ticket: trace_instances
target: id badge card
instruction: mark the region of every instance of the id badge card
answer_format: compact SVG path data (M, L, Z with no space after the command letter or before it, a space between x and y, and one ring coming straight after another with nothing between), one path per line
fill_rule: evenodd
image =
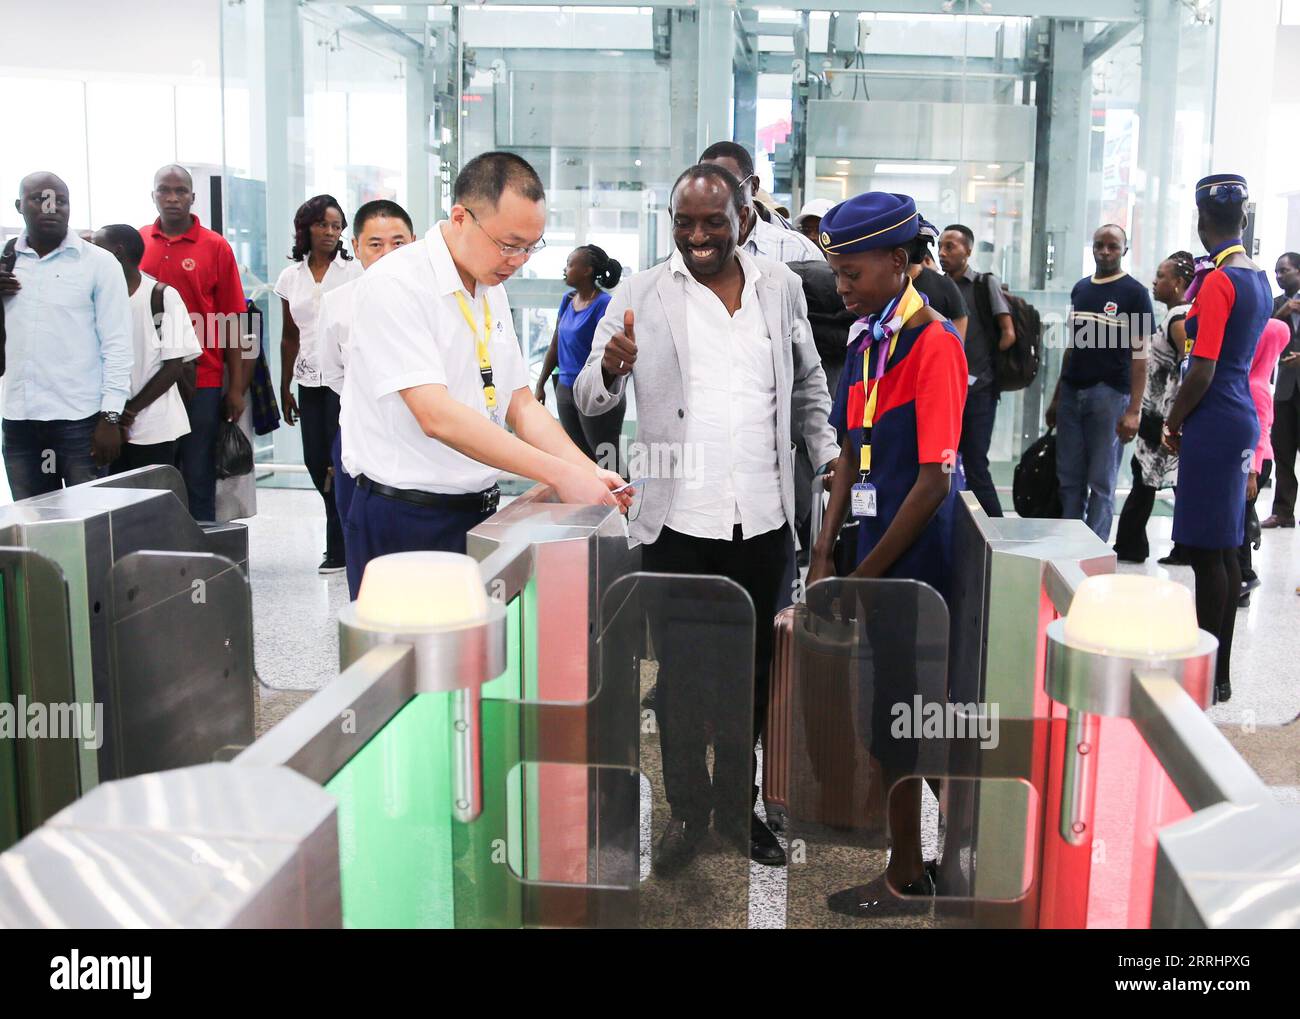
M877 494L875 486L868 482L861 482L854 485L851 490L851 504L852 516L856 518L874 518L877 514Z

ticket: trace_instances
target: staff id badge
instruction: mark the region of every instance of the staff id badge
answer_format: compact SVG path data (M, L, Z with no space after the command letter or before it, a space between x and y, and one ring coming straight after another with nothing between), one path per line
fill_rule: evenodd
M851 510L854 518L874 518L877 514L877 494L875 486L868 482L859 482L851 488Z

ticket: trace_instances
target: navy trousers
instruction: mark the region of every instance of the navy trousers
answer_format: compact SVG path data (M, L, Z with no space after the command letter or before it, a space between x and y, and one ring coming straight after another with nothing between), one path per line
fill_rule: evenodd
M427 507L380 495L357 485L352 496L344 526L344 540L347 575L350 597L356 599L366 564L378 556L411 551L429 551L466 552L468 532L492 514L476 510L464 511Z

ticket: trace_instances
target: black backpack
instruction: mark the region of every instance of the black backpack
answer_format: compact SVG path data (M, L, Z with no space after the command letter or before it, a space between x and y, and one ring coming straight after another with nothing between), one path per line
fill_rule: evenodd
M1047 432L1026 449L1014 471L1013 488L1013 503L1017 514L1023 518L1061 518L1062 510L1056 464L1056 440L1050 427Z
M1013 346L1006 350L998 349L999 328L993 314L988 288L989 273L977 275L974 291L977 312L989 338L996 386L1000 392L1010 392L1027 388L1036 378L1040 363L1042 328L1041 316L1034 306L1004 290L1003 295L1009 305L1016 338Z
M829 379L833 372L836 378L846 359L848 332L858 317L846 309L837 291L834 274L827 261L820 259L786 263L788 267L799 276L807 305L809 323L812 330L814 342Z

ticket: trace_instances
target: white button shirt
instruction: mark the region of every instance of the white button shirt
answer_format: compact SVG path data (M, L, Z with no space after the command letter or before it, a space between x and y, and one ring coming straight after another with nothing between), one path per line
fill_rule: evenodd
M163 321L156 327L153 317L152 300L155 278L141 272L141 282L130 298L133 321L134 361L131 376L131 395L136 396L161 368L164 361L178 358L187 363L198 359L202 350L187 309L178 291L169 285L163 290ZM128 442L137 445L149 445L172 441L190 432L188 414L177 386L173 385L164 394L138 413L128 435Z
M428 384L445 384L450 396L489 419L473 334L455 296L459 292L469 304L479 330L483 327L483 300L490 304L493 323L489 347L501 427L515 391L528 387L528 377L503 286L477 286L474 298L465 289L438 224L419 241L397 249L376 262L353 286L353 307L348 360L341 401L342 461L348 472L389 486L452 494L479 493L496 482L499 472L426 435L400 394L402 390Z
M330 291L322 297L317 324L316 354L321 383L342 396L356 279Z
M29 246L25 231L17 240L14 272L22 289L4 298L7 337L3 417L12 420L82 420L102 411L120 413L130 393L132 365L132 328L129 298L123 271L113 254L84 241L70 229L59 246L42 258Z
M741 249L746 253L780 262L824 260L824 254L814 242L800 233L766 221L760 217Z
M323 295L354 280L361 276L362 268L355 258L345 261L340 252L329 264L321 281L317 283L309 267L307 257L286 267L277 279L274 292L289 303L289 308L300 335L300 346L293 370L293 379L301 385L318 386L323 385L316 356L316 325Z
M689 377L684 380L686 407L684 446L692 462L688 477L680 478L665 525L675 531L702 538L732 540L738 522L746 539L787 525L782 505L777 455L775 370L771 340L757 295L758 267L745 252L738 252L745 279L740 307L733 317L719 298L690 274L679 251L670 260L671 272L685 279Z

